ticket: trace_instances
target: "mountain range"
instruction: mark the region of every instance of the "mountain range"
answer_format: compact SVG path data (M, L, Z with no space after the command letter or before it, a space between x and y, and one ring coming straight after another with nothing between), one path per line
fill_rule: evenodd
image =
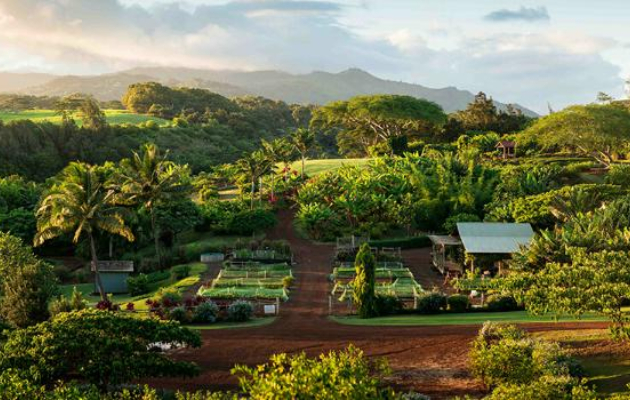
M203 88L228 97L247 95L256 95L289 103L312 104L324 104L331 101L347 99L356 95L379 94L391 94L408 95L433 101L442 106L447 113L463 109L475 98L473 93L453 87L437 88L429 88L421 85L382 79L360 69L353 68L337 73L316 71L306 74L295 74L279 71L254 71L250 72L227 70L214 70L162 67L141 67L115 73L89 76L59 76L47 74L0 72L0 93L16 93L43 96L62 96L75 93L90 94L100 100L119 100L123 95L130 84L141 82L156 81L168 86ZM515 106L529 116L538 116L535 112L517 104ZM505 104L495 101L498 109L505 109Z

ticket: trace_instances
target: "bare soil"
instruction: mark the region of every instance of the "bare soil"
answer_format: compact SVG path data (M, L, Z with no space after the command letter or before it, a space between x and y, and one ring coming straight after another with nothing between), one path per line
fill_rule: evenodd
M203 343L201 348L180 350L172 356L178 359L196 362L202 370L200 375L192 379L157 379L146 382L154 386L182 390L237 390L237 380L229 372L235 364L255 365L266 362L271 354L305 352L312 357L328 351L342 349L353 343L371 357L386 357L393 371L390 383L401 390L412 389L430 396L434 399L444 399L463 394L480 395L484 390L470 375L467 368L467 355L470 342L477 333L479 326L407 327L368 327L340 325L327 319L329 284L326 277L330 274L333 245L313 243L298 236L293 228L291 211L282 211L279 215L280 224L267 236L272 239L284 239L290 242L297 264L294 270L296 285L288 302L282 305L279 316L274 323L264 327L201 331ZM555 324L531 324L526 328L533 331L598 328L604 326L599 323L559 323ZM423 285L441 282L441 277L424 266L421 270L415 269ZM428 253L425 249L408 253L407 264L422 263L428 267Z

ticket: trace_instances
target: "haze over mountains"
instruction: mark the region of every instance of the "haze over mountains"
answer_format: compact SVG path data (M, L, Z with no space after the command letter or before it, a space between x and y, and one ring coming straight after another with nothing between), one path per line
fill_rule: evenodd
M433 101L440 104L447 113L463 109L474 99L474 94L468 91L450 87L434 89L420 85L381 79L359 69L349 69L338 73L316 72L305 74L294 74L278 71L254 71L254 72L206 70L183 68L155 67L147 67L133 69L116 73L90 76L59 76L43 74L5 73L0 72L0 93L18 93L42 96L61 96L76 93L90 94L101 100L119 100L130 84L149 81L156 81L169 86L179 86L203 88L229 97L247 95L257 95L290 103L311 104L324 104L331 101L342 100L358 95L367 94L393 94L408 95ZM517 105L526 115L537 116L534 112L524 107ZM502 109L506 105L497 101L497 106Z

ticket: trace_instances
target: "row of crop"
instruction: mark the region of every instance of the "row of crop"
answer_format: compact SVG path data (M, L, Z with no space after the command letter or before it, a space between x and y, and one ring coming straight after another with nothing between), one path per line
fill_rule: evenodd
M279 299L286 301L289 297L289 289L293 282L293 274L288 264L272 264L268 265L258 263L234 264L227 262L223 268L212 282L201 287L197 293L201 296L213 299L262 299L266 300Z

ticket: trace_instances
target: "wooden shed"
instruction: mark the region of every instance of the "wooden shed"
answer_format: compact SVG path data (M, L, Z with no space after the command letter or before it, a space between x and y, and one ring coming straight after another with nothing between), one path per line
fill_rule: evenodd
M134 270L133 261L98 261L98 270L100 274L101 280L105 293L113 294L128 293L127 283L127 279ZM97 287L95 291L99 291Z
M516 158L515 148L516 146L516 142L507 140L503 140L498 143L495 147L497 149L502 150L502 158L505 159Z

